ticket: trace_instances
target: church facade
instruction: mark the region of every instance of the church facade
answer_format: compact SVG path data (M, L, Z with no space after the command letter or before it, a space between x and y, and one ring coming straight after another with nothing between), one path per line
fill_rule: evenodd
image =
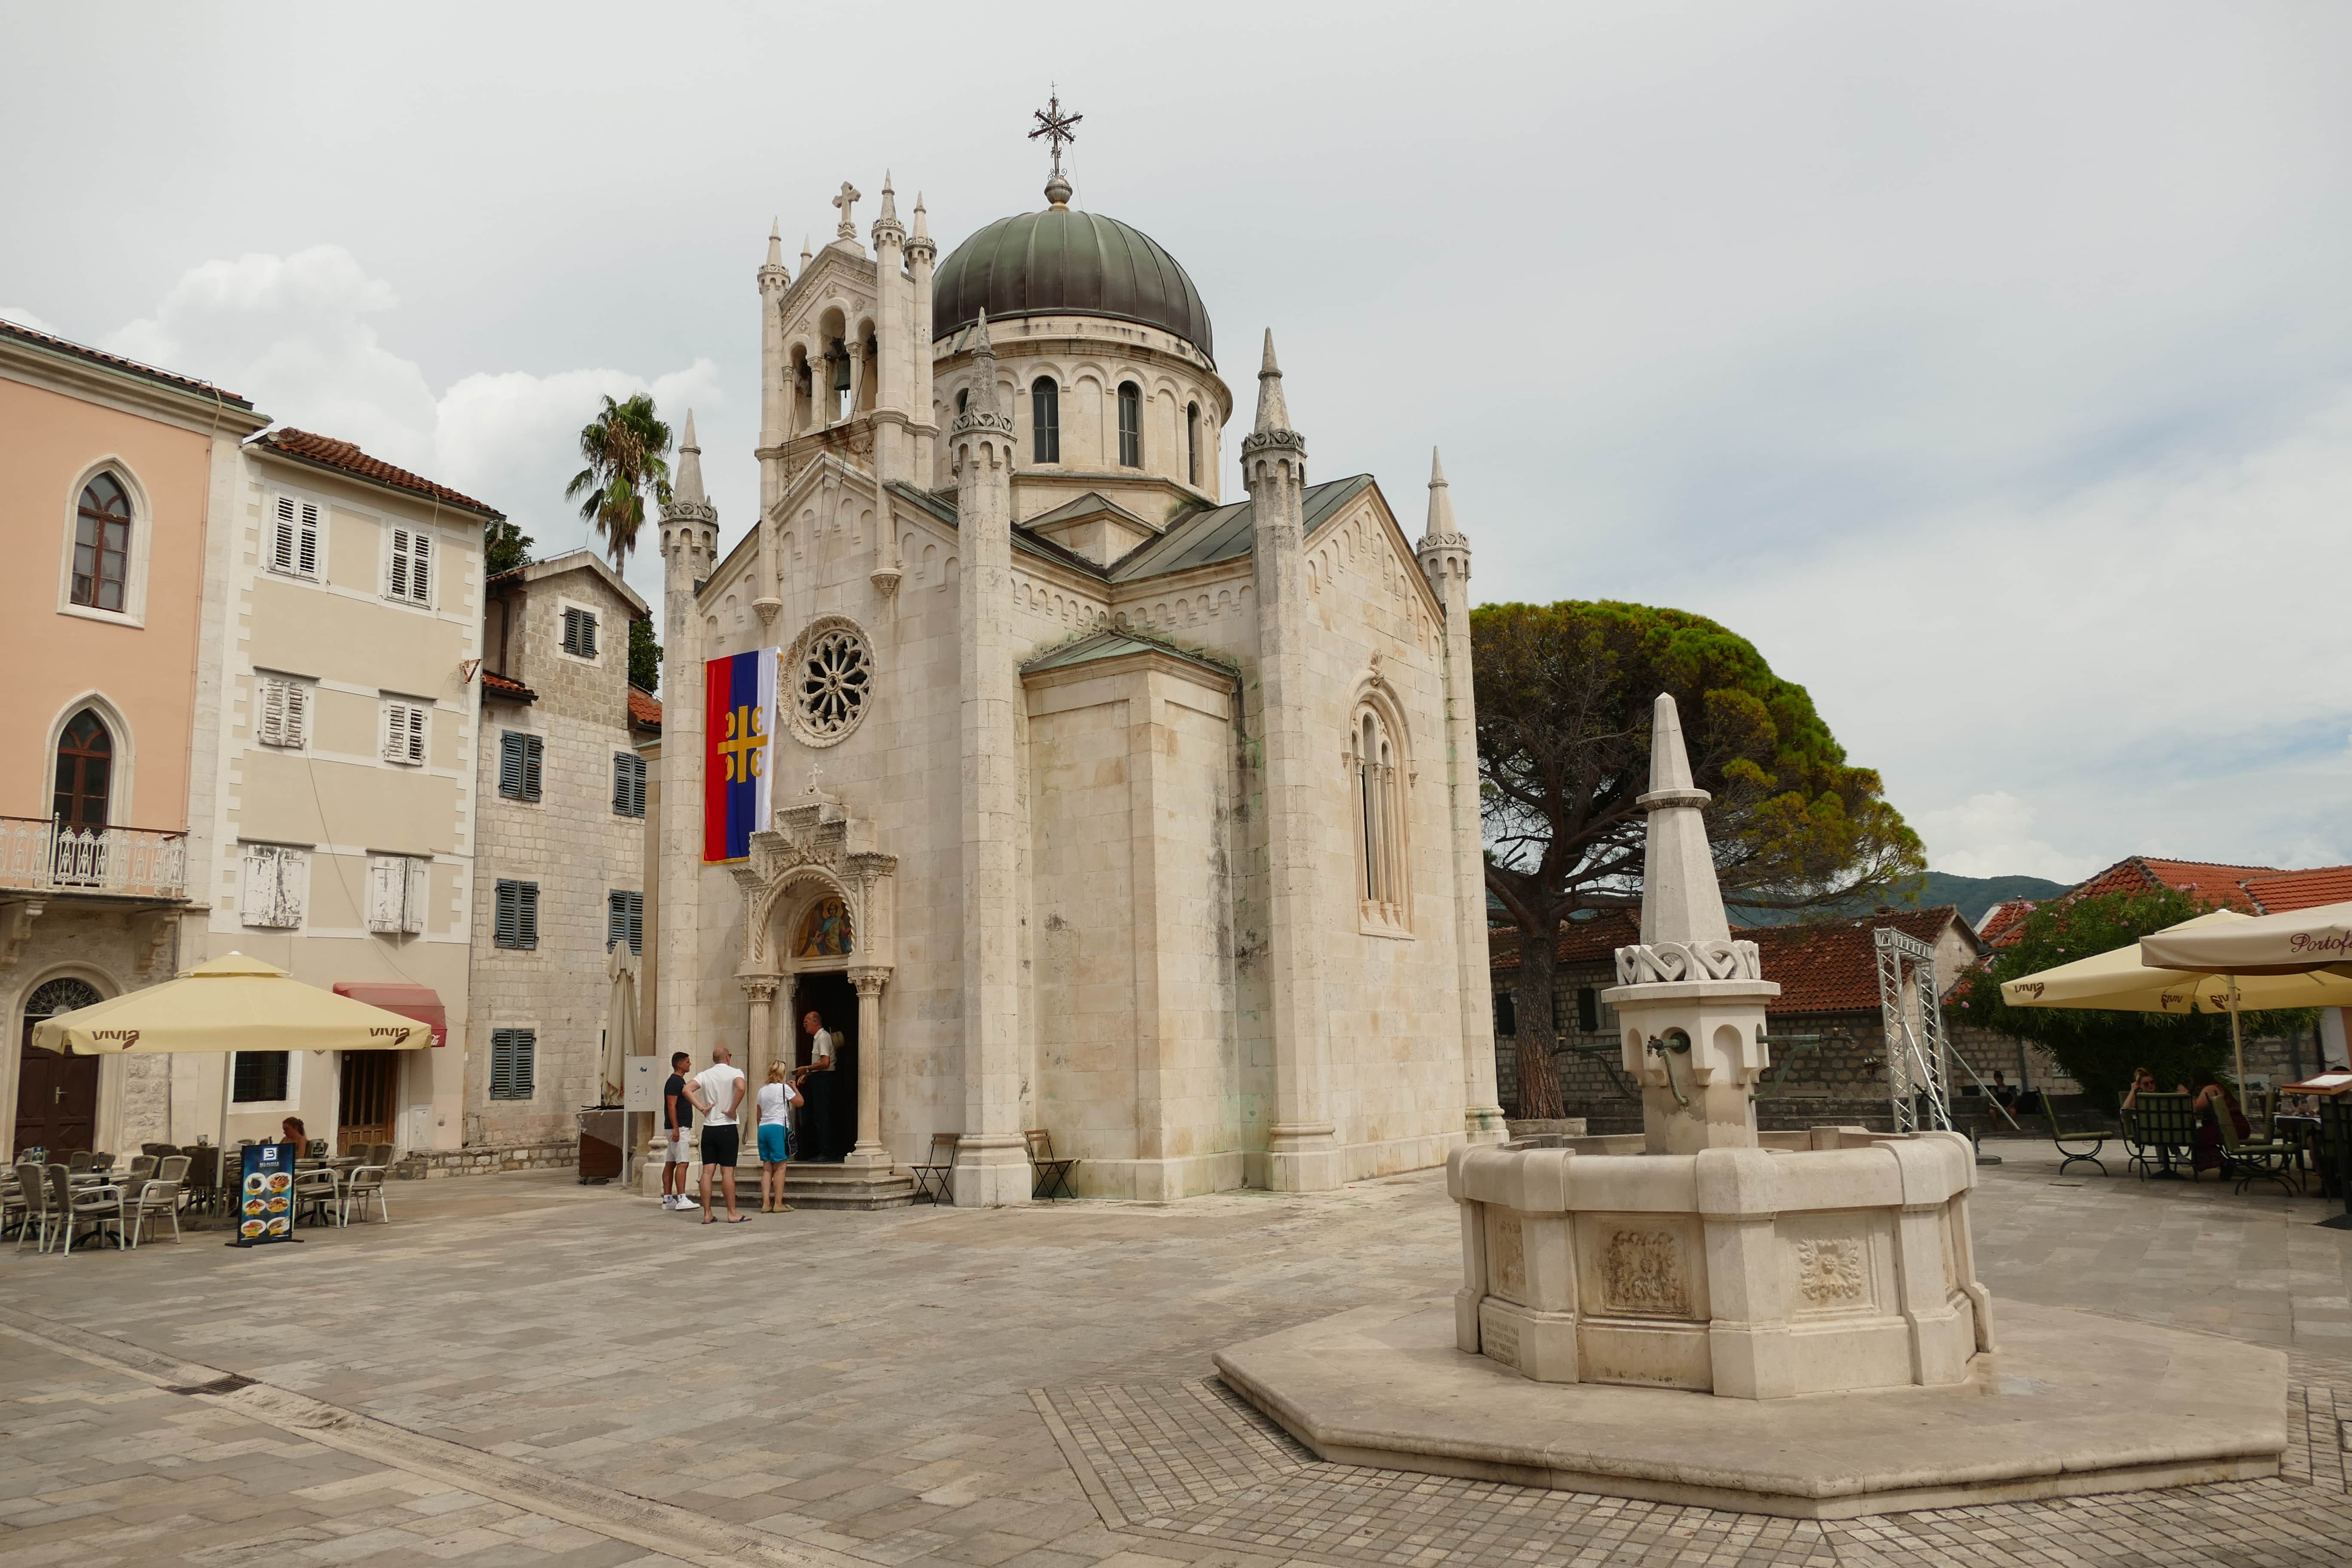
M838 1162L844 1180L951 1156L958 1204L1027 1202L1030 1131L1045 1130L1084 1194L1161 1199L1244 1186L1304 1191L1440 1162L1461 1142L1498 1139L1468 643L1468 550L1436 469L1417 548L1370 476L1312 479L1267 336L1237 498L1222 494L1225 426L1234 411L1204 305L1179 263L1138 229L1076 208L1057 172L1044 208L987 225L940 261L919 196L903 226L888 181L865 245L845 184L835 240L789 268L774 235L757 275L762 383L759 516L722 558L689 416L672 502L664 509L666 706L653 931L655 1050L732 1044L755 1085L772 1060L810 1060L809 1013L838 1041L834 1071L817 1075L796 1156ZM702 773L761 768L767 798L756 820L713 820ZM772 702L747 673L775 658Z

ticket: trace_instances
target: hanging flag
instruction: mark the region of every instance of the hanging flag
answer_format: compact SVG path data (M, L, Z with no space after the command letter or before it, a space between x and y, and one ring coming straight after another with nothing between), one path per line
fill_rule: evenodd
M771 825L772 775L776 763L773 739L780 649L769 647L706 662L705 862L746 858L751 834Z

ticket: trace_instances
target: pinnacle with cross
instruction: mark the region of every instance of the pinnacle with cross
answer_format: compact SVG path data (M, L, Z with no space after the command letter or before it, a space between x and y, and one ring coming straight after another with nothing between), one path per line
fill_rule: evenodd
M839 195L829 203L836 206L842 214L837 228L837 237L846 240L855 240L856 231L853 217L854 204L862 198L862 194L845 180L841 185Z
M1053 162L1052 174L1058 181L1062 176L1060 159L1063 146L1076 139L1074 128L1084 117L1079 114L1065 114L1060 110L1057 90L1050 98L1048 110L1034 111L1038 126L1027 134L1030 140L1045 137L1052 150Z

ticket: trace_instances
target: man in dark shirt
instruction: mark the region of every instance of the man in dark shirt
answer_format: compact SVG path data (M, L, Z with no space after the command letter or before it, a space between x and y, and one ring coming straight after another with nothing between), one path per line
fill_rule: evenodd
M686 1073L690 1065L690 1055L683 1050L672 1053L672 1071L663 1089L663 1122L665 1142L662 1206L666 1210L692 1208L686 1191L688 1165L692 1156L690 1135L693 1110L686 1087Z

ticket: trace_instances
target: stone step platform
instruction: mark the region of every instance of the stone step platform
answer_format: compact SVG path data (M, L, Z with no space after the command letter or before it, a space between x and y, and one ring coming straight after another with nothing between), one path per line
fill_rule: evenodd
M1975 1356L1964 1384L1754 1400L1657 1387L1531 1382L1486 1357L1457 1351L1452 1302L1369 1306L1223 1350L1213 1358L1223 1381L1327 1461L1745 1512L1826 1520L2277 1476L2286 1445L2284 1353L2209 1335L2020 1302L2000 1304L2000 1348Z
M908 1206L913 1201L915 1184L912 1175L891 1167L860 1167L794 1162L788 1169L785 1191L787 1203L797 1208L867 1211ZM758 1191L758 1167L739 1168L739 1193L746 1183L755 1198Z

